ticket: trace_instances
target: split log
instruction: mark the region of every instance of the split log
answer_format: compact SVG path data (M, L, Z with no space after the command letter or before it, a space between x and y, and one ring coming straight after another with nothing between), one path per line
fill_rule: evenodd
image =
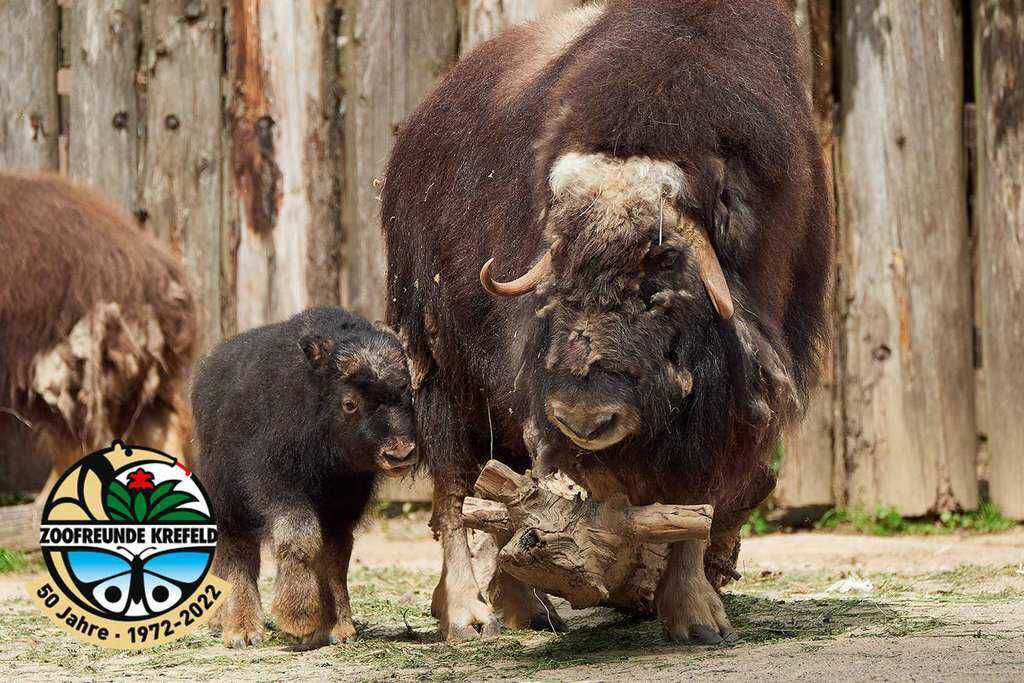
M398 0L351 0L345 3L344 67L345 113L344 157L346 182L343 203L344 257L340 284L342 305L370 319L383 319L385 307L386 260L380 221L379 192L396 130L446 69L457 59L458 17L454 0L433 0L429 2L410 2Z
M228 125L224 174L226 246L225 277L230 309L223 312L225 334L285 319L310 306L339 304L340 243L339 178L340 131L337 46L338 20L334 3L327 0L294 3L233 0L228 6Z
M73 179L100 189L105 195L127 210L134 211L136 207L140 124L136 82L137 56L140 39L140 0L112 0L108 2L76 2L70 7L72 35L70 42L71 66L73 73L69 120L68 172Z
M653 593L668 557L667 544L684 540L708 540L713 512L711 506L652 505L631 507L623 498L597 502L583 489L557 472L538 481L527 475L520 475L494 459L486 464L476 483L477 498L466 498L462 514L467 527L491 533L500 549L497 560L498 568L529 585L567 600L575 608L607 605L645 614L654 613Z
M200 310L200 349L205 353L222 339L220 272L221 259L220 224L222 213L221 135L222 101L223 26L221 9L201 3L151 3L143 17L144 54L138 78L147 85L146 128L141 180L140 217L146 217L145 226L182 258Z
M4 73L4 82L0 86L0 99L4 104L0 109L0 164L6 169L55 169L58 164L58 145L59 125L57 92L58 12L56 5L44 0L23 0L19 2L0 3L0 42L4 46L0 53L0 73Z
M974 377L970 329L973 325L964 151L961 145L963 119L963 52L960 8L951 2L919 3L884 0L873 3L841 2L839 58L843 131L838 145L837 176L843 271L839 300L845 304L841 381L848 505L870 509L887 504L910 516L978 505L975 466L976 432L971 389Z
M979 254L978 283L982 345L981 362L983 379L979 401L984 412L990 467L988 478L992 500L1008 517L1024 520L1024 374L1020 370L1019 340L1024 339L1024 200L1024 96L1024 3L981 0L975 3L975 74L978 145L975 201Z

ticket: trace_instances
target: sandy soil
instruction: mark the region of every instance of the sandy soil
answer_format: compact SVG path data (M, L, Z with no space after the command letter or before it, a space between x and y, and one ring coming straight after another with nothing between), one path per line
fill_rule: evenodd
M356 542L352 577L354 609L361 636L356 642L307 653L290 652L281 638L272 635L265 647L241 652L228 651L207 634L196 634L178 643L139 653L106 653L76 643L43 620L23 596L24 575L0 575L0 672L18 680L161 678L169 680L420 679L599 680L680 680L712 678L726 680L1024 680L1024 528L998 535L879 538L816 533L782 534L745 540L740 568L746 578L727 589L727 609L744 642L733 648L682 647L665 644L656 623L627 619L608 610L572 611L561 605L572 629L568 634L517 632L494 639L451 646L439 642L429 614L429 597L440 563L440 547L430 538L424 517L380 521ZM837 585L849 584L872 587L866 592L836 593ZM267 579L263 599L269 600L270 584Z

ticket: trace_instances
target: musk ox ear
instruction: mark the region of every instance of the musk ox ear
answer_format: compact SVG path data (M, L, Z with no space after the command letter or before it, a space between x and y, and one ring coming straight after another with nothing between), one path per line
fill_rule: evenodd
M301 338L299 344L312 368L319 370L325 368L329 358L333 355L335 348L335 341L330 338L313 334L306 334Z

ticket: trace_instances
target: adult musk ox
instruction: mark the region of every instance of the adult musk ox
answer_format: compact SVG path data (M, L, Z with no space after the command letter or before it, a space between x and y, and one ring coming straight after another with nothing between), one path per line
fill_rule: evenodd
M92 191L54 175L0 175L0 408L16 413L47 437L54 456L52 480L77 458L117 437L183 455L190 430L189 411L179 392L191 364L197 317L183 271L154 239L137 228L132 218Z
M784 428L795 421L817 373L817 360L827 336L826 308L833 237L828 180L804 92L791 21L780 0L617 0L511 30L469 54L416 111L400 133L387 173L382 209L389 259L389 322L404 335L413 366L421 454L432 467L435 483L434 528L444 546L444 571L432 605L449 639L495 630L492 604L509 627L527 624L537 600L505 576L486 602L473 575L459 508L480 465L490 454L519 466L558 467L581 479L599 498L625 491L632 503L713 503L717 508L711 543L676 543L653 600L670 638L715 643L731 634L717 589L734 571L739 526L775 483L764 463Z

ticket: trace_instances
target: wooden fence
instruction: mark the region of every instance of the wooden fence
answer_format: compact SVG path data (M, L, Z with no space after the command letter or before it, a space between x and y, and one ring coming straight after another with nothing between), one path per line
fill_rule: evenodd
M382 316L385 278L378 215L378 184L397 126L459 54L511 24L578 4L576 0L17 0L0 4L0 167L57 169L96 186L132 210L142 224L183 257L202 303L204 349L237 331L282 318L313 303L340 303L371 317ZM1024 0L789 0L806 50L809 87L825 154L833 159L840 231L835 308L835 343L824 382L802 429L786 439L776 506L806 512L838 505L892 505L909 515L977 506L982 481L1004 513L1024 519L1024 374L1017 357L1024 333Z

